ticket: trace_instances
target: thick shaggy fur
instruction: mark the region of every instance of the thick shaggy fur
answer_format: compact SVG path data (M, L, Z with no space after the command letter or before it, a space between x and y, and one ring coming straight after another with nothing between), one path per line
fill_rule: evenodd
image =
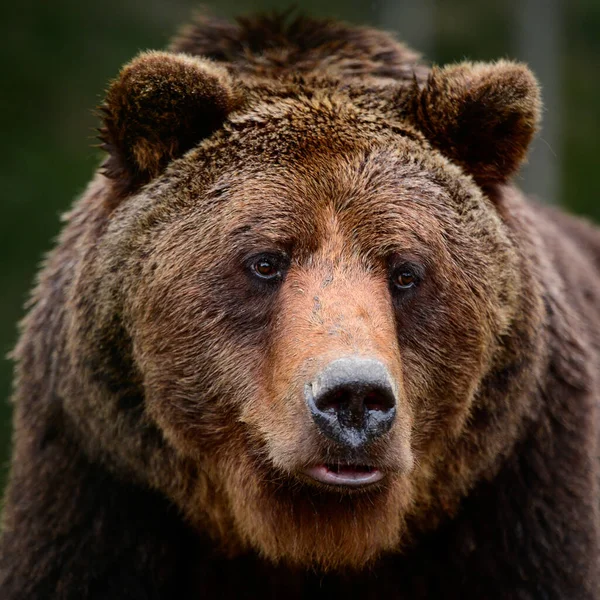
M201 17L175 40L168 53L144 53L124 68L107 92L101 136L108 158L69 216L58 246L44 265L16 351L15 444L0 544L0 596L4 600L221 598L568 599L600 599L600 233L589 224L528 202L508 181L524 158L540 116L540 99L536 80L525 66L505 61L489 65L466 63L430 70L386 33L329 22L273 17L226 23ZM331 359L354 354L375 357L387 366L399 390L396 421L387 434L352 454L318 433L306 410L303 388ZM382 482L359 492L339 492L308 480L301 472L309 465L350 461L375 465L387 475ZM279 283L264 283L249 274L252 259L267 251L286 261ZM408 263L417 271L417 285L402 293L393 285L393 273Z

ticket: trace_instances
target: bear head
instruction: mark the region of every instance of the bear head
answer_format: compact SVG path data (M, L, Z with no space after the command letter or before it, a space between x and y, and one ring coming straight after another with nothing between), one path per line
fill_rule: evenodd
M102 138L109 157L88 201L110 216L91 229L93 238L77 270L69 318L71 353L82 394L66 406L82 426L82 445L115 471L165 493L191 524L231 554L252 550L272 560L324 569L359 568L386 552L399 549L455 511L459 501L478 480L492 475L500 457L512 447L527 409L520 373L534 368L525 349L536 344L537 302L522 290L527 274L510 226L510 196L502 187L523 161L540 114L538 85L526 67L515 63L463 64L433 69L427 79L398 83L343 80L314 75L270 81L237 75L216 62L173 52L145 52L124 68L107 93Z

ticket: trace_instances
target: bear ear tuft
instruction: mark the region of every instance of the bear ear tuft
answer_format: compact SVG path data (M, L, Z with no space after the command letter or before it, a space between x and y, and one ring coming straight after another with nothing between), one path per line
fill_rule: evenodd
M145 52L123 68L119 76L110 86L102 109L103 123L100 133L101 147L110 154L103 166L104 174L115 182L117 191L126 196L159 174L169 162L183 154L220 127L238 102L234 84L226 70L205 59L166 52Z
M519 167L525 159L528 148L540 122L541 106L539 86L533 74L525 65L507 61L500 61L496 63L461 63L433 69L426 83L420 88L415 81L413 89L404 102L402 113L421 130L431 144L473 176L477 183L482 187L506 181Z

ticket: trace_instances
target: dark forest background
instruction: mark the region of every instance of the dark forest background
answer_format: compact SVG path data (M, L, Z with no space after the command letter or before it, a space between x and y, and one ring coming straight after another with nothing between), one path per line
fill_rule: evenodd
M4 358L16 342L17 324L42 255L51 248L60 226L59 218L84 187L101 158L94 146L95 108L100 102L107 82L118 73L119 67L142 49L163 47L179 25L185 22L198 3L191 0L52 0L24 0L0 5L2 28L0 52L0 196L0 491L6 474L10 445L10 396L12 364ZM537 140L529 166L518 176L518 183L530 193L600 222L600 123L600 0L380 0L373 2L330 0L296 1L298 11L375 25L398 32L399 37L423 52L428 61L442 63L464 59L487 60L504 57L526 60L541 79L545 100L544 128ZM227 17L254 11L289 7L289 2L273 0L223 0L206 4L213 13Z

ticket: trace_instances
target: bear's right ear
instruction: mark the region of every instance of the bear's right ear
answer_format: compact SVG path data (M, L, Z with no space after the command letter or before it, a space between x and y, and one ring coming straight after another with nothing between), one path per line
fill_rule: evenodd
M229 114L238 104L238 98L233 81L226 70L205 59L166 52L145 52L123 68L118 78L111 84L102 110L104 123L100 131L101 147L110 154L103 166L105 176L113 180L118 194L127 195L162 172L169 162L182 155L221 126Z

